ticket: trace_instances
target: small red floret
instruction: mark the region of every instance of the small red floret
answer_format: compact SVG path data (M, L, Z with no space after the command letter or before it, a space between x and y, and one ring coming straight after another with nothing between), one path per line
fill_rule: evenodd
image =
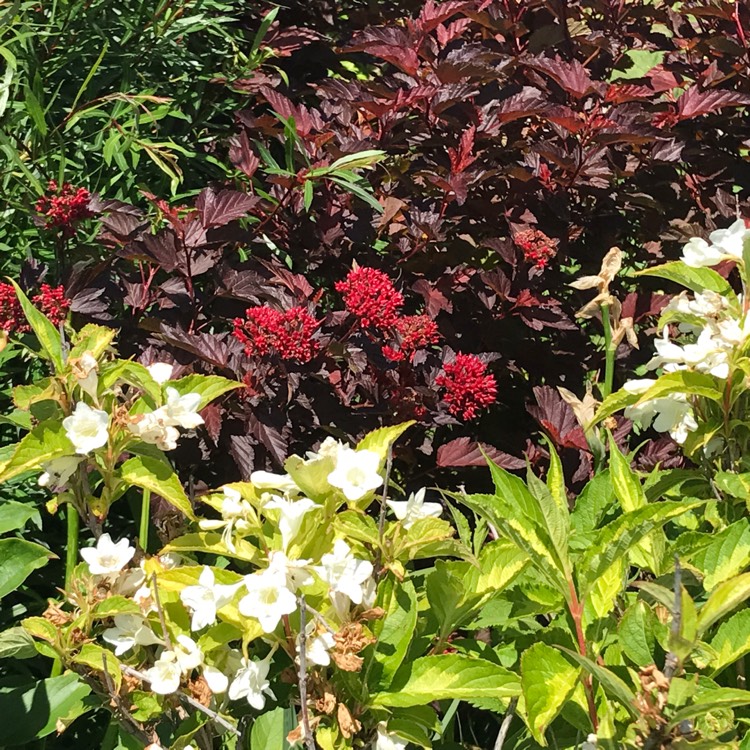
M475 355L458 353L454 362L443 365L443 372L435 379L436 385L445 389L443 399L448 405L449 412L455 416L459 416L465 420L472 420L480 410L487 407L495 401L497 396L497 386L494 376L486 373L486 365Z

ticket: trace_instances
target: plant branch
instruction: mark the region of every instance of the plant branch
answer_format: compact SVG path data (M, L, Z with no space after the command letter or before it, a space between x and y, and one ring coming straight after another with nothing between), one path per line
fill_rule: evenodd
M604 385L602 390L602 394L605 398L611 394L613 386L615 346L613 345L612 332L612 324L609 304L604 303L601 305L602 321L605 344L605 372Z
M154 599L154 603L157 609L160 622L163 633L163 637L169 650L173 651L174 647L168 630L166 626L166 622L158 591L156 572L152 576L152 587Z
M389 447L386 460L385 472L378 524L378 530L379 548L377 554L376 565L376 569L378 569L382 560L382 555L383 537L386 519L386 502L388 495L389 484L392 467L392 448Z
M190 696L180 691L176 691L175 695L189 705L210 718L226 730L236 736L240 736L239 729L222 717L215 711L205 706ZM120 664L120 669L126 674L133 677L150 684L150 679L146 674L124 664Z
M300 709L304 740L307 750L316 750L315 742L312 733L310 725L307 702L307 675L306 652L306 604L304 595L300 594L297 599L300 613L300 628L298 652L298 681L300 697Z
M494 745L494 750L502 750L506 738L514 715L518 700L517 698L512 698L504 717Z
M679 558L675 555L674 593L674 597L672 619L670 630L672 639L676 639L680 633L682 621L682 598L681 569ZM671 650L667 654L665 660L664 674L667 679L671 680L675 673L679 664L679 660L676 654Z
M149 742L149 738L143 729L143 727L132 715L123 702L108 670L107 657L107 652L102 652L102 662L105 685L111 699L111 704L121 716L123 720L130 726L139 740L145 743Z

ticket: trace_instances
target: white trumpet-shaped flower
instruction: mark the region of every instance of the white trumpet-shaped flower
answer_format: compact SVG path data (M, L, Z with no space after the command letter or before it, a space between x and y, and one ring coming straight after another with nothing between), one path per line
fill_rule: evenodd
M318 625L313 619L307 623L305 630L306 641L305 646L305 654L308 662L319 666L329 666L331 661L330 651L335 645L335 639L333 634L327 630L318 633ZM296 640L298 654L301 650L301 637L299 634Z
M187 429L192 429L204 423L203 418L197 413L201 400L200 394L196 393L189 393L181 396L176 389L171 387L166 387L166 402L165 407L169 424Z
M439 517L442 512L442 506L438 503L425 502L425 497L426 489L422 488L417 493L412 493L406 501L398 501L390 500L386 501L388 506L392 509L397 519L401 521L404 528L409 529L413 524L419 520L430 517Z
M343 445L337 452L335 468L327 477L328 483L332 486L341 490L347 500L354 502L360 499L383 484L383 479L379 472L380 458L377 453L367 450L355 450Z
M168 695L176 692L179 688L182 677L182 670L178 662L175 652L170 650L164 650L152 668L145 671L145 674L150 684L151 690L156 693L162 695Z
M77 383L87 394L96 399L97 395L98 379L98 363L96 359L90 351L85 351L79 358L68 360Z
M131 546L127 539L121 539L115 544L108 533L104 533L99 537L96 546L82 549L81 556L88 564L90 573L94 575L111 575L119 573L131 560L135 553L135 548Z
M373 750L405 750L409 742L394 733L388 732L386 722L379 722L377 729L377 734L373 746Z
M38 482L39 486L46 487L53 492L61 492L67 487L68 483L80 464L81 459L74 456L64 456L42 464L43 472L39 477Z
M263 490L274 489L286 493L294 494L300 492L296 484L289 474L277 474L270 472L260 470L251 472L250 481L256 489Z
M283 575L287 582L287 586L290 590L295 591L301 587L311 584L314 580L310 572L310 559L301 559L291 560L283 551L273 551L269 553L269 570L276 571Z
M187 674L199 667L203 662L203 652L194 640L186 635L182 634L177 636L174 652L178 663L183 673Z
M242 665L235 675L229 687L228 696L230 700L238 700L245 698L250 706L261 711L265 706L267 695L275 700L275 696L270 688L270 684L267 678L270 667L270 655L266 659L258 661L247 660L243 658Z
M233 540L235 529L241 533L249 530L250 526L247 520L252 512L252 507L249 502L243 499L240 492L230 487L223 487L224 494L220 511L223 519L204 519L199 522L200 528L204 530L214 530L223 529L222 540L229 552L234 553L236 549Z
M115 647L115 655L120 656L136 646L145 646L158 644L162 642L151 629L147 621L141 616L137 614L119 614L114 616L114 627L106 629L102 636L104 641Z
M73 445L77 454L85 455L105 445L108 441L109 435L108 430L110 418L106 412L98 409L94 409L84 402L78 402L72 414L64 419L62 423L67 437Z
M333 551L322 556L320 565L315 568L320 578L328 584L332 595L341 594L347 597L354 604L361 604L363 600L363 586L373 574L373 566L369 561L360 559L354 557L348 544L343 539L337 539L334 545Z
M216 583L215 574L212 568L204 566L198 579L197 585L186 586L180 593L180 600L192 611L191 630L197 631L215 623L217 616L217 611L230 602L241 583L230 585Z
M297 605L295 593L289 589L287 578L281 571L269 568L246 576L244 580L248 593L240 601L238 607L241 614L247 617L252 617L258 620L265 633L270 633L274 631L284 615L288 615L296 610Z
M289 500L275 494L264 506L264 510L270 509L279 511L279 519L278 524L282 537L283 550L287 550L290 544L299 531L305 514L311 510L320 506L308 498L302 498L298 500Z
M147 369L152 378L160 385L162 385L171 379L174 367L171 363L156 362L147 366Z

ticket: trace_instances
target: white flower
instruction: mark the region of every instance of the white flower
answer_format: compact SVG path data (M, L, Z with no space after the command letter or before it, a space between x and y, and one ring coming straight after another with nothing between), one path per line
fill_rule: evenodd
M253 471L250 476L250 481L256 489L262 490L275 489L285 493L298 493L299 490L296 484L289 474L277 474L261 470Z
M150 683L151 690L156 693L162 695L167 695L176 692L180 685L182 674L182 669L178 663L176 654L172 651L167 650L161 653L159 658L151 668L145 671L145 674Z
M307 623L305 630L306 637L305 652L307 661L318 666L329 666L331 659L329 652L335 645L335 638L327 629L316 635L318 627L316 622L313 620ZM297 650L299 654L301 643L301 637L299 634L296 640Z
M440 517L442 510L441 504L437 503L424 502L426 489L422 488L416 493L412 493L406 501L396 501L390 500L386 501L388 506L392 509L397 519L401 521L404 528L408 529L417 521L424 518L433 517Z
M349 447L334 438L329 436L320 445L317 452L308 451L306 454L308 460L313 461L323 459L331 459L336 462L341 451Z
M192 612L191 630L197 631L216 622L217 610L229 603L240 585L222 585L216 583L214 571L209 566L204 566L199 577L197 585L188 586L181 591L180 599Z
M176 449L179 432L176 428L168 423L168 416L165 406L150 413L133 416L133 421L128 424L128 429L146 443L153 444L163 451L170 451Z
M261 661L250 661L243 659L242 664L229 687L228 696L230 700L237 700L245 698L251 707L261 711L265 706L266 694L275 700L274 694L270 689L270 684L267 678L270 666L270 656Z
M298 532L300 528L305 514L311 510L320 506L308 498L304 498L294 501L283 498L275 494L270 501L265 504L264 509L274 509L279 511L280 515L278 524L282 537L283 550L287 550L291 542Z
M692 408L684 394L674 393L667 396L647 401L641 404L629 406L624 411L624 416L646 427L653 421L653 428L661 432L668 432L675 441L681 444L685 442L689 433L697 429L697 425Z
M369 492L382 485L383 479L379 472L380 458L377 453L367 450L356 451L344 446L338 452L335 468L328 476L328 483L342 491L346 499L353 502L359 500Z
M89 395L96 400L97 395L98 375L97 376L98 364L96 359L90 351L85 351L79 358L70 360L71 369L78 385Z
M107 532L100 536L95 547L81 549L81 556L88 564L91 575L110 575L118 573L128 564L135 554L135 548L131 546L127 539L121 539L115 545Z
M373 750L405 750L408 744L408 741L393 733L387 732L387 726L385 722L378 723L376 738L373 745Z
M299 588L313 583L313 578L309 570L310 559L299 559L293 560L289 559L285 553L280 551L271 551L269 554L269 570L277 571L285 577L289 589L294 591Z
M174 651L175 657L183 673L187 674L200 666L203 662L203 653L194 640L182 634L177 636L176 643Z
M52 492L59 492L63 491L80 464L80 459L74 456L64 456L42 464L43 472L38 479L38 485L49 488Z
M682 260L688 266L697 268L700 267L717 265L722 259L722 253L719 249L714 247L701 238L695 237L687 242L683 249Z
M314 568L321 578L329 585L331 594L341 594L349 598L353 604L361 604L363 600L363 586L373 573L373 565L368 561L354 558L348 545L344 540L338 539L334 545L333 552L323 555L321 559L321 565Z
M119 614L114 616L114 627L106 629L102 636L103 640L115 647L115 655L120 656L132 648L139 645L145 646L157 644L162 642L153 632L144 618L136 614Z
M288 582L286 577L280 570L269 569L246 576L244 582L249 593L240 600L238 607L241 614L247 617L253 617L258 620L265 633L271 633L276 629L282 617L295 611L297 606L295 594L288 588Z
M166 390L167 402L165 406L167 417L167 424L174 426L178 426L188 429L192 429L204 423L203 419L197 412L199 405L200 407L201 397L199 393L189 393L181 396L175 388L167 387Z
M227 691L229 683L228 677L220 670L213 666L207 665L202 669L202 674L212 693L217 694L222 694Z
M709 235L710 242L726 257L737 260L742 260L743 249L745 240L750 237L750 232L746 227L743 219L738 219L727 228L716 230Z
M687 265L694 267L711 266L718 264L722 259L742 260L743 250L746 239L750 238L750 232L742 219L737 219L729 228L716 230L709 235L709 243L700 238L691 238L683 249L683 261Z
M155 362L146 368L153 379L160 385L162 385L168 381L169 381L172 376L173 370L173 365L169 363Z
M215 530L223 527L222 540L230 553L236 553L236 548L233 542L233 536L235 529L242 533L247 531L251 527L246 518L252 513L252 505L242 498L240 492L230 487L223 487L224 496L221 507L222 520L204 519L199 521L200 528L204 530Z
M104 411L92 408L83 402L78 402L72 414L64 419L62 423L68 438L72 443L78 454L85 455L96 449L105 445L108 440L109 415Z
M585 742L583 742L581 746L581 750L597 750L598 744L598 739L596 734L589 734Z

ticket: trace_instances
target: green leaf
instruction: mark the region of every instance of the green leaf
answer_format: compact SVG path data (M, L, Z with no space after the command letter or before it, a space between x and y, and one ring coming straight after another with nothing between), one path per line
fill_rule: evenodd
M672 715L667 729L669 730L678 725L684 720L694 718L718 709L727 709L750 704L750 691L733 688L722 687L701 693L693 704L679 710Z
M750 596L750 573L745 573L719 585L714 589L706 602L701 608L698 616L697 627L697 634L700 638L709 627L731 611Z
M43 546L20 539L14 538L0 539L0 600L20 586L33 571L44 566L55 555Z
M38 310L33 305L15 281L11 279L11 283L14 287L25 316L40 344L45 357L51 361L56 372L61 373L64 368L64 364L60 334L51 321Z
M713 670L714 675L744 656L750 652L750 610L746 609L739 612L721 624L710 644L716 655L710 665Z
M577 498L571 516L571 525L574 531L582 534L593 531L597 528L605 514L615 500L614 489L608 469L597 473L586 485L581 493Z
M739 499L745 500L746 504L750 507L750 473L746 472L737 474L729 472L718 472L714 475L713 480L716 486L720 491Z
M285 708L277 707L262 714L253 720L250 736L250 750L285 750L290 746L286 740L285 717Z
M134 600L118 595L114 595L100 601L95 605L92 611L93 618L105 618L112 617L119 614L130 613L137 614L141 613L140 607Z
M695 292L701 292L707 290L714 291L732 300L736 300L736 296L729 282L711 268L691 268L681 261L674 261L639 271L636 275L662 278L674 282Z
M189 500L176 474L170 465L152 458L137 456L126 461L119 469L120 478L127 484L149 490L153 493L159 495L191 520L196 521L196 517Z
M647 535L671 519L702 505L700 502L686 503L666 501L647 506L624 514L603 528L597 533L591 546L581 557L576 565L584 596L598 578L617 560L625 555Z
M525 701L529 727L534 738L540 745L546 746L545 730L556 717L575 689L580 670L570 665L560 652L544 643L537 642L523 653L521 659L521 685Z
M502 536L510 540L525 554L550 585L567 598L569 589L565 576L561 570L560 563L556 556L552 543L543 531L538 531L531 520L524 517L521 521L508 517L511 512L507 505L508 495L503 499L498 495L467 495L455 497L481 517L485 518ZM527 493L535 501L523 484L521 483ZM516 498L511 498L512 503Z
M618 60L618 67L622 67L626 63L630 64L626 66L626 70L614 70L610 77L609 81L620 80L631 80L645 77L653 68L661 64L665 58L666 52L661 50L633 49L625 52Z
M162 404L162 388L153 378L146 367L138 363L125 360L117 360L105 363L100 367L99 374L100 387L104 390L111 389L117 382L123 382L145 392L154 404Z
M374 662L368 682L372 685L374 690L387 686L403 661L414 634L417 622L417 597L413 584L407 580L402 583L398 582L392 574L380 583L376 605L386 611L385 618L373 623L373 633L377 639L372 656Z
M610 474L615 494L624 512L632 512L647 505L646 497L639 478L632 469L629 461L620 451L614 439L610 435ZM634 564L640 567L648 569L658 575L661 571L665 554L666 540L662 532L658 530L647 536L631 551L630 556Z
M618 634L621 647L625 655L641 668L654 662L653 650L655 645L654 624L654 615L646 603L642 601L638 601L627 609L623 615L618 627Z
M716 401L723 399L725 385L724 381L714 376L704 373L683 370L665 374L658 378L654 384L643 394L637 399L636 404L641 404L676 393L680 393L707 398Z
M437 561L433 572L428 575L425 581L425 589L430 608L430 613L436 618L438 625L438 637L444 639L454 631L462 617L460 606L464 599L464 585L461 577L454 574L460 565L452 565L443 561ZM468 566L463 564L462 569Z
M631 688L619 677L612 671L573 651L558 645L554 647L565 653L572 660L582 667L597 680L605 692L627 709L633 718L637 718L639 714L634 705L635 695Z
M638 394L630 393L624 390L620 390L606 397L597 410L590 426L590 428L612 415L636 403L639 399Z
M17 443L10 458L0 469L0 482L5 482L27 471L38 468L45 462L61 456L69 456L75 454L75 449L65 433L65 428L56 420L50 420L37 425L31 432L25 434L20 443Z
M489 698L499 699L517 696L520 692L520 683L517 675L491 662L458 654L448 654L423 657L403 665L396 674L388 692L376 693L371 696L372 704L376 706L405 707L430 704L435 700L456 699L471 701Z
M88 710L83 700L90 694L90 688L73 672L18 687L0 687L0 716L14 719L0 723L0 746L28 746L34 739L45 737L56 730L58 722L68 723Z
M691 563L704 575L703 584L706 591L710 591L724 581L735 576L745 569L750 561L750 522L746 519L742 519L724 529L719 533L712 536L711 542L691 557Z
M387 427L379 428L367 434L356 446L356 450L368 450L378 454L383 462L386 460L388 452L391 447L400 436L410 427L414 424L414 420Z
M208 376L200 375L189 375L178 380L166 382L165 387L175 388L181 396L190 393L200 394L201 400L198 409L202 409L211 402L231 390L244 387L242 383L213 375Z
M84 643L79 652L73 659L74 663L83 665L100 672L107 672L110 676L115 687L119 690L122 680L122 673L119 667L119 661L113 653L102 647L93 643Z
M36 518L38 523L42 523L38 510L33 506L27 503L21 503L8 500L0 504L0 534L4 534L15 530L22 529L31 518Z
M69 354L69 359L79 358L88 350L97 360L106 351L112 342L116 334L114 329L93 324L87 324L76 334L75 343Z
M230 552L222 540L221 534L213 531L189 533L174 539L163 548L163 552L181 553L188 552L199 552L215 554L230 558L259 564L263 558L260 550L245 539L234 539L235 552Z
M0 633L0 659L11 658L24 659L33 658L38 654L33 640L24 628L19 626L11 628Z

